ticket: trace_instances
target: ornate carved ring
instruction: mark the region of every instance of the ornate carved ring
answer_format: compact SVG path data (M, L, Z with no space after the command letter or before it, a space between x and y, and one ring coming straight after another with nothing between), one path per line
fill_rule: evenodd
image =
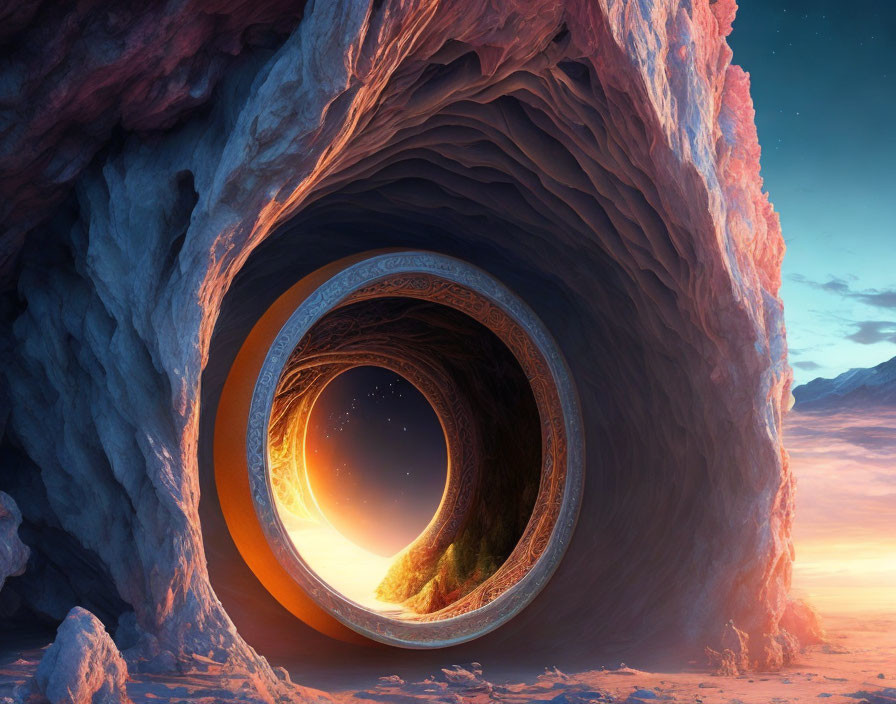
M524 302L487 273L457 259L428 251L371 253L331 265L325 275L313 275L299 303L276 334L263 359L249 401L244 445L249 494L261 532L280 569L317 607L353 631L373 640L402 647L429 648L449 646L481 636L509 620L534 598L554 572L571 539L582 494L584 459L583 429L576 393L565 360L544 325ZM500 568L477 588L439 611L399 619L369 610L349 600L317 576L304 561L287 534L274 502L277 490L269 449L273 409L285 370L313 326L325 316L351 304L380 298L408 298L432 302L460 311L488 328L508 347L527 377L537 406L541 432L542 461L538 493L530 519L516 547ZM424 392L434 379L416 375L414 363L365 353L352 357L351 350L337 349L309 364L320 370L305 383L315 396L327 380L352 365L374 362L408 375ZM244 548L230 499L221 497L225 515L244 558L249 550ZM460 416L445 420L446 401L433 391L427 394L445 426L464 422ZM450 456L461 463L457 437L446 429ZM260 574L263 583L279 598L284 582ZM457 497L443 506L448 513L464 510L465 503ZM430 528L442 527L458 517L438 514Z

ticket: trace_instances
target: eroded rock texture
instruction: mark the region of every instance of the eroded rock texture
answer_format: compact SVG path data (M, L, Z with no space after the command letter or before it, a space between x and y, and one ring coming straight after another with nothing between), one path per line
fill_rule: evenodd
M0 492L0 590L8 577L20 575L24 572L30 551L22 542L18 534L18 530L22 517L17 505L8 494Z
M259 689L280 682L237 632L210 584L198 511L200 430L214 411L199 404L203 368L220 375L261 306L304 274L344 254L388 246L414 246L452 253L490 271L521 295L547 323L568 359L580 393L587 432L586 494L575 539L559 571L533 606L476 647L509 654L572 651L585 659L596 650L648 642L704 647L730 619L749 636L752 663L777 666L787 654L777 639L790 579L792 483L780 441L781 411L790 386L778 285L783 245L777 218L760 186L759 153L747 80L725 42L736 9L733 0L502 2L344 1L310 3L297 26L294 9L279 11L271 4L171 3L136 12L88 2L73 10L33 3L15 13L17 29L4 37L15 60L3 69L5 120L1 178L7 205L3 251L15 286L4 299L4 374L11 405L5 448L21 459L3 479L14 498L39 489L46 500L25 523L54 525L108 576L108 594L134 610L138 634L186 668L200 655L252 673ZM315 636L289 622L299 656ZM35 557L59 564L52 540ZM248 40L258 25L270 28L263 43ZM99 36L67 29L87 23Z
M5 60L2 97L3 127L0 137L0 215L7 230L0 246L0 280L7 281L15 276L15 258L27 232L51 213L83 169L117 131L157 131L175 125L194 108L208 102L218 81L246 48L278 45L300 20L304 3L269 0L248 3L237 0L171 0L152 7L92 0L65 7L39 0L28 0L0 5L0 40Z
M36 672L33 688L38 697L53 704L120 704L129 702L126 691L128 672L125 662L103 625L94 615L77 606L67 616L59 627L56 639L44 654Z

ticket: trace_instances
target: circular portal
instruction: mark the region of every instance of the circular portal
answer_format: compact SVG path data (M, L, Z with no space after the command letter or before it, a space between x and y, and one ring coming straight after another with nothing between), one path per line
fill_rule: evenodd
M292 613L322 631L341 637L342 626L373 640L405 647L441 647L469 640L500 626L532 600L556 568L570 540L578 512L583 476L584 447L576 395L564 360L543 325L522 301L483 271L450 257L426 252L387 252L350 258L314 273L285 293L256 325L237 357L221 396L215 439L216 480L226 522L243 557L268 590ZM391 383L402 391L383 397L379 386Z

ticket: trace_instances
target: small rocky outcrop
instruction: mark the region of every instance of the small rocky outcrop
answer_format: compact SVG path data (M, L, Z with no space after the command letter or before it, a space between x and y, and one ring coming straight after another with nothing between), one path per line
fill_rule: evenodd
M774 671L795 661L804 642L781 624L771 633L765 633L758 637L751 638L749 634L736 627L733 620L729 620L723 629L716 648L706 647L705 651L710 666L714 668L716 676L736 676L752 670L763 671ZM812 608L803 604L808 610Z
M756 669L771 671L777 670L795 661L800 651L800 642L796 637L783 628L779 628L775 633L765 634L760 642L760 646L757 656L758 667Z
M117 704L130 701L125 693L128 674L126 663L101 622L90 612L80 607L74 607L58 629L56 639L43 656L32 684L32 702L50 702L54 704Z
M707 647L705 651L711 665L715 670L716 674L724 676L736 676L750 669L749 636L735 626L733 621L729 621L723 629L719 644L718 650Z
M801 646L820 644L826 642L826 636L818 613L809 603L801 599L792 599L788 602L780 623L780 627L797 638Z
M23 544L18 535L18 528L22 520L21 514L14 500L7 494L0 491L0 590L8 577L21 575L24 571L30 552L28 547Z

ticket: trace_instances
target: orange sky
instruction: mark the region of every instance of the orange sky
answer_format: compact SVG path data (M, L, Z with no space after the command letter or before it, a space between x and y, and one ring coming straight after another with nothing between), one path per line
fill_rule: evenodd
M791 412L785 423L785 444L790 454L793 471L797 479L797 503L794 535L796 554L793 583L795 590L805 595L822 612L896 612L896 408L868 412L849 412L825 415Z

